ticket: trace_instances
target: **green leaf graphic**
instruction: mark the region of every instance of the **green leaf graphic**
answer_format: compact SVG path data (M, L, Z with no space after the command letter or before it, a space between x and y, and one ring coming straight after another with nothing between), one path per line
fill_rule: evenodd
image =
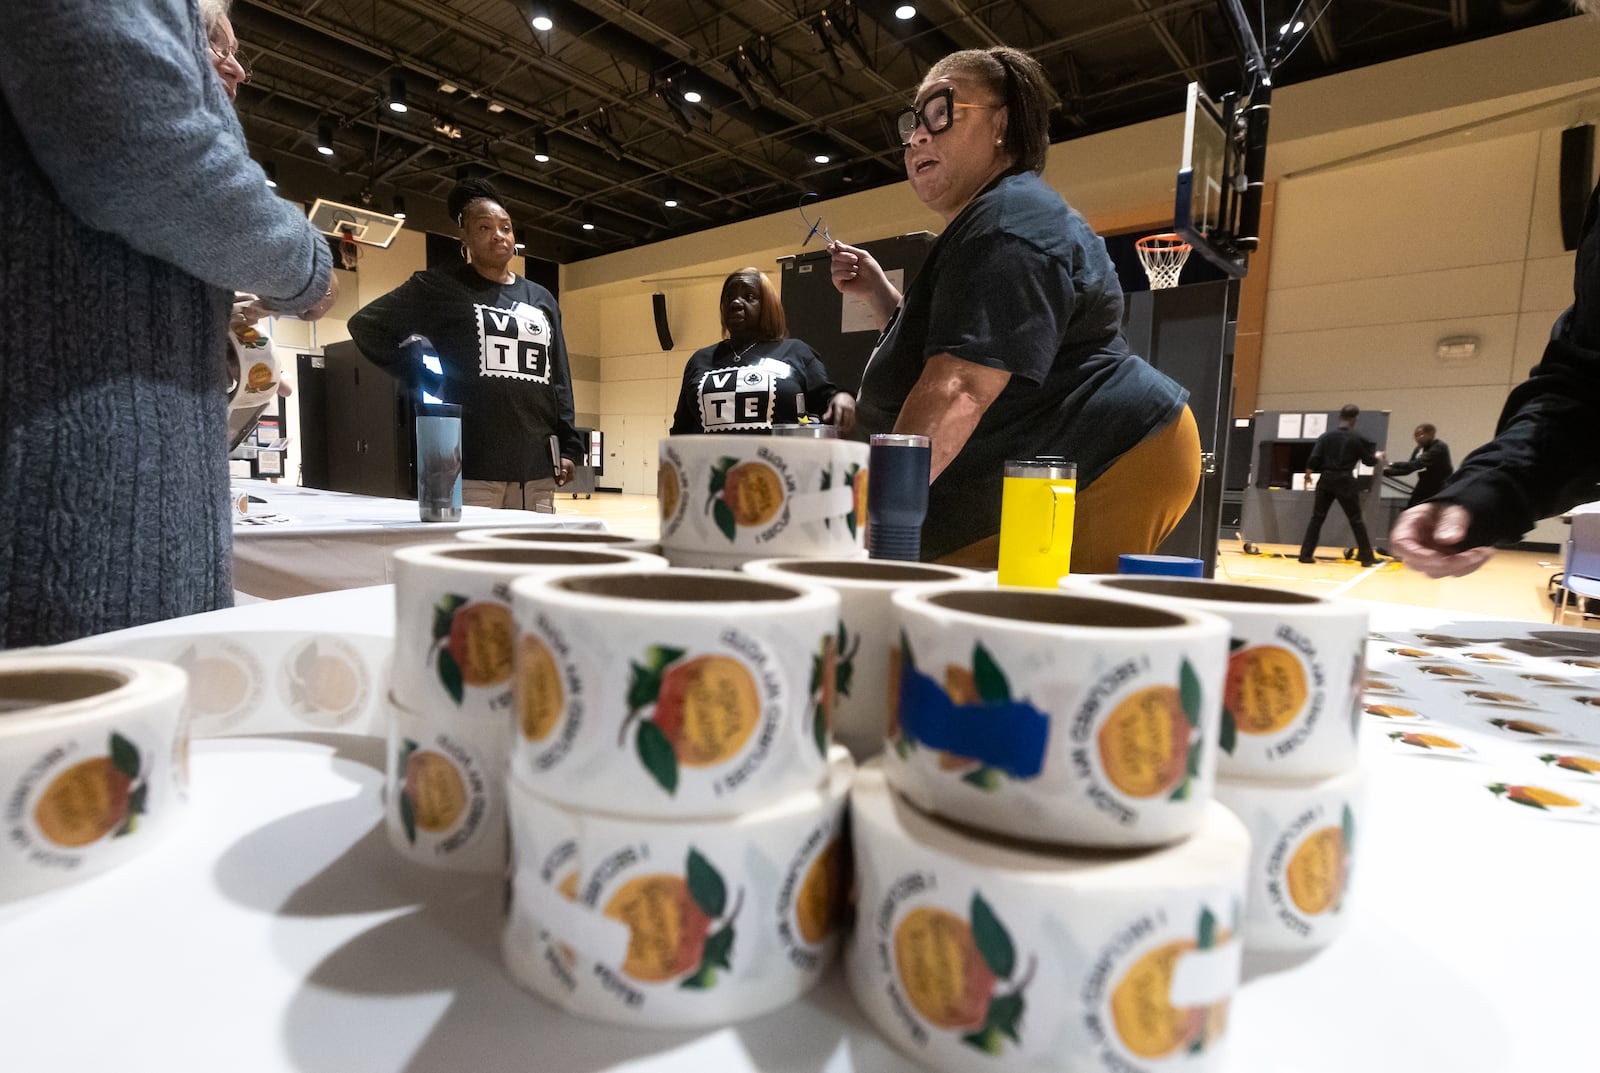
M1205 1048L1205 1041L1203 1033L1193 1041L1188 1048L1187 1053L1191 1055L1199 1055L1203 1053Z
M1237 638L1230 638L1230 653L1235 652L1249 644L1246 640Z
M631 713L655 702L658 698L661 685L660 676L650 669L635 662L630 662L630 681L628 689L627 702Z
M1343 808L1341 818L1341 828L1347 853L1353 851L1354 843L1354 820L1352 811L1347 803Z
M819 753L826 756L827 750L828 729L825 705L819 702L814 706L813 729L813 736Z
M647 720L640 723L636 741L637 752L643 765L669 795L675 794L679 774L678 763L671 743L659 726L652 721Z
M853 661L841 659L836 668L836 692L838 696L849 697L851 693L851 684L853 676Z
M1025 1008L1023 996L1018 992L996 998L991 1001L986 1018L986 1027L996 1030L1008 1037L1015 1043L1021 1044L1018 1027Z
M1169 800L1176 801L1182 801L1188 799L1190 793L1191 783L1191 779L1185 778L1169 797Z
M1189 746L1186 765L1186 773L1191 776L1198 776L1201 746L1201 741L1196 740Z
M735 540L736 534L736 524L732 510L724 500L718 499L713 502L713 518L718 529L730 542Z
M980 954L991 971L1000 979L1009 979L1015 967L1015 950L1009 934L980 893L974 892L970 908L973 938Z
M646 656L649 668L658 673L682 657L685 653L684 649L658 645L653 645L647 649Z
M713 469L709 489L711 495L716 496L724 489L728 472L739 461L735 458L722 457Z
M416 840L416 820L414 807L409 793L402 791L398 796L398 805L401 822L409 844L415 845Z
M728 924L714 933L706 941L702 956L702 967L714 967L732 970L731 959L734 937L734 928Z
M1202 950L1211 949L1216 943L1216 921L1215 917L1208 908L1203 908L1198 921L1197 938L1197 949Z
M113 833L113 838L118 838L135 833L138 828L138 820L136 815L130 814L119 828Z
M963 1042L985 1053L992 1055L1000 1055L1003 1045L998 1029L987 1027L982 1030L962 1037Z
M999 788L1001 775L996 769L984 766L963 776L962 781L987 792L991 792Z
M915 669L916 665L907 633L902 629L900 635L900 645L902 661L902 668Z
M687 855L686 880L691 896L702 911L713 920L720 918L726 907L727 892L725 883L716 868L692 847ZM728 941L731 945L731 934Z
M109 743L110 757L115 768L131 780L138 778L140 771L140 755L136 746L121 734L113 731L110 736Z
M1011 699L1009 685L1004 673L984 646L980 642L975 644L973 656L973 671L975 688L981 700L989 704L1000 704L1009 703Z
M437 641L447 638L450 634L455 612L467 602L467 598L453 594L445 594L434 606L433 639Z
M717 977L716 968L709 966L703 966L691 977L680 983L680 989L704 990L709 989L715 985Z
M1180 695L1182 706L1191 726L1199 727L1201 719L1202 695L1201 684L1195 671L1189 660L1185 658L1182 662L1180 670Z
M1222 750L1232 756L1237 743L1237 730L1235 721L1230 709L1223 707L1222 712L1221 730L1219 736L1219 743Z
M147 804L149 784L143 783L130 792L129 799L128 816L143 815L147 810Z
M459 707L463 701L463 678L461 670L453 654L446 648L440 648L436 662L437 670L441 684Z

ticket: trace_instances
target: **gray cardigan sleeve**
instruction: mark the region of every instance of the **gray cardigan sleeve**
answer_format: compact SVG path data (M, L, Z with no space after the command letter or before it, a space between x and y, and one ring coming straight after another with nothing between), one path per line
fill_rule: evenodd
M38 163L67 207L89 226L116 235L136 249L170 263L215 287L253 293L274 311L300 312L325 295L332 266L327 244L295 205L272 194L259 167L250 159L239 123L206 56L204 31L193 0L8 0L0 17L0 88Z

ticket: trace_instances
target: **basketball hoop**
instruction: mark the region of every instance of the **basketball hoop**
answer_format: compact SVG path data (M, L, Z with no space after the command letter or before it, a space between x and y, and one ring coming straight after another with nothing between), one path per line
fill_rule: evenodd
M1143 237L1136 241L1135 246L1148 278L1152 289L1163 289L1177 286L1180 273L1192 247L1174 232Z

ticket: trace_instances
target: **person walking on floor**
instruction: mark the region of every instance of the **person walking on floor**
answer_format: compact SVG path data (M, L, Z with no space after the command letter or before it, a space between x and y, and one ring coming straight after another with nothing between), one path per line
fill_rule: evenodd
M1333 503L1338 502L1348 520L1357 545L1360 564L1365 567L1378 565L1361 512L1357 481L1354 470L1357 462L1375 467L1383 457L1372 442L1355 431L1354 427L1360 412L1358 405L1348 404L1341 408L1337 427L1322 434L1314 445L1305 470L1308 483L1313 472L1318 473L1313 510L1299 556L1299 562L1312 563L1323 523Z
M1429 422L1416 426L1413 434L1416 445L1408 461L1390 463L1384 470L1384 476L1402 476L1417 472L1418 476L1407 503L1408 509L1428 500L1438 493L1453 471L1448 445L1436 437L1436 427Z

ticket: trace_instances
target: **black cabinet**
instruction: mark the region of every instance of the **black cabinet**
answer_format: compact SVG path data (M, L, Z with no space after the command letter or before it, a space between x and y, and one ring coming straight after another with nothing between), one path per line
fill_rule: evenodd
M390 498L415 499L414 432L411 402L398 382L363 357L352 341L327 344L322 355L301 355L300 365L303 483L310 487Z

